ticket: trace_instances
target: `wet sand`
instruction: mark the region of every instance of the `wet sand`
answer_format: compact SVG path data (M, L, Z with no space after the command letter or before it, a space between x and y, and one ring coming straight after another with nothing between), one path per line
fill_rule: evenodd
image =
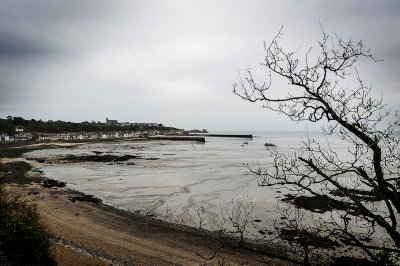
M46 230L51 236L51 255L59 265L224 265L287 265L288 261L284 261L247 249L235 249L227 248L221 249L213 259L205 259L212 256L220 247L218 243L193 230L175 228L163 222L144 217L136 216L101 205L85 201L72 201L73 197L77 196L78 192L58 187L45 188L39 183L34 183L21 176L25 184L20 184L14 181L6 186L8 191L15 195L19 195L37 206L37 211Z

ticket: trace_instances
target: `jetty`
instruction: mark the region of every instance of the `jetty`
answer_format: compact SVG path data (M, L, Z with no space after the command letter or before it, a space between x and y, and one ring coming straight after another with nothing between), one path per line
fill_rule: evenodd
M186 141L194 141L205 142L205 137L201 136L184 136L166 135L156 135L152 136L148 136L147 139L152 140L169 140Z
M236 138L245 138L252 139L253 137L253 135L251 134L200 134L202 133L198 134L197 133L193 135L196 136L213 137L219 137Z

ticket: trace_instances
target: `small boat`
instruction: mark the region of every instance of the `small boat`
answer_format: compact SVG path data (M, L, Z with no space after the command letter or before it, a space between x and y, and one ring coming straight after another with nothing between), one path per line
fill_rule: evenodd
M277 145L270 143L265 143L264 146L269 147L274 147Z
M248 143L246 140L243 144L247 145Z

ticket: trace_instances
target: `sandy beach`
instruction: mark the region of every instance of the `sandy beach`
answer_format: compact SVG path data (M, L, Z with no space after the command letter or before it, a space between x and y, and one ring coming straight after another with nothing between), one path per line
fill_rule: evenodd
M81 194L56 185L44 187L42 183L20 176L20 180L16 178L11 179L6 186L8 192L28 200L30 204L35 204L41 220L46 230L51 236L51 255L59 265L224 265L288 265L287 261L280 260L249 249L236 249L226 248L220 249L221 245L195 230L181 229L151 218L132 215L97 203L83 200L76 200ZM5 163L11 159L3 158L1 163ZM213 258L209 259L218 249L219 251Z

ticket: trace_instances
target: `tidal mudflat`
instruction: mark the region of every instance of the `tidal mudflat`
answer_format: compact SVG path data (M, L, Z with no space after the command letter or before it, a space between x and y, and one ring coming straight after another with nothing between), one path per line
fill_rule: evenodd
M301 136L294 134L271 134L255 137L251 140L236 138L223 138L207 137L206 143L179 141L157 140L147 141L105 142L85 144L73 147L41 150L25 153L24 157L45 163L40 167L46 177L67 183L68 188L92 195L102 200L105 204L128 211L154 216L160 219L192 226L199 226L200 219L204 228L213 229L217 225L221 226L223 213L232 209L236 202L245 202L251 209L249 219L257 222L258 229L274 223L281 215L276 205L285 206L289 205L281 201L287 191L258 186L258 178L249 174L246 165L264 165L272 163L268 151L269 147L263 145L267 142L274 143L279 150L288 150L301 140ZM334 142L337 149L345 149Z

